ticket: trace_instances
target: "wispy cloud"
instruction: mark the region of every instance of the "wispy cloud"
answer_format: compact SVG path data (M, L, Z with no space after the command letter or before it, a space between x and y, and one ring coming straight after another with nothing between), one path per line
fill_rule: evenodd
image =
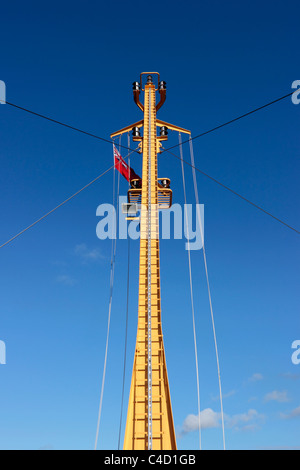
M282 419L289 419L300 418L300 406L294 409L290 412L286 414L285 413L281 413L280 416Z
M264 402L268 402L273 401L281 403L286 402L290 401L289 400L287 393L287 391L279 391L275 390L271 392L266 394L264 398Z
M56 277L56 282L60 284L71 286L73 286L77 281L68 275L60 275Z
M258 399L258 397L257 396L253 396L248 399L248 403L249 403L253 401L257 401Z
M179 438L191 432L199 430L199 422L201 429L216 428L221 427L221 413L215 411L210 408L208 408L200 412L200 421L199 419L199 415L189 414L185 419L180 429ZM224 419L226 427L233 429L236 431L256 431L265 420L265 416L253 409L247 410L247 412L230 416L225 414Z
M257 382L263 380L263 375L260 373L254 373L248 380L248 382Z
M75 246L75 250L74 251L77 256L85 263L93 261L97 261L101 259L104 259L105 257L98 248L89 249L85 243L83 243Z
M291 380L299 380L300 378L300 373L293 373L290 372L282 374L283 377Z
M221 414L214 411L210 408L207 408L200 412L200 420L199 415L189 414L185 419L183 423L181 428L180 437L184 435L194 431L199 430L199 423L201 428L202 429L215 428L220 426Z
M228 392L223 394L223 399L226 398L228 398L236 394L237 392L236 390L232 390ZM211 397L212 401L218 401L220 400L220 396L213 396L215 397Z
M246 413L236 414L231 417L227 417L227 423L228 427L233 429L237 431L254 431L259 428L264 421L265 420L265 416L259 413L254 409L249 409Z

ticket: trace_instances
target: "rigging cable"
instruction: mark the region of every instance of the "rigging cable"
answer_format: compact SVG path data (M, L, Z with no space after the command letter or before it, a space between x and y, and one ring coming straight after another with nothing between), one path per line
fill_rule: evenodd
M199 134L192 138L194 140L204 136L240 120L287 98L293 95L296 91L293 91L285 95L239 116L217 126ZM83 130L49 117L12 103L6 101L0 100L10 106L47 120L86 135L108 143L113 143L109 140L89 132ZM210 176L194 166L196 170L209 178L213 181L242 199L279 222L289 228L300 234L300 231L297 230L273 215L248 199L239 194L214 178ZM169 151L179 146L177 144L162 151L161 153L168 152L178 158L180 157ZM120 146L132 152L140 153L138 149L134 150L124 146ZM188 140L182 142L183 144L190 141ZM45 217L51 213L51 210ZM190 165L187 161L185 163ZM8 244L12 239L7 242ZM0 248L6 244L0 246ZM19 236L22 232L21 233L16 236Z
M114 168L114 165L110 167L91 181L83 187L70 196L54 208L46 213L31 224L19 232L8 240L2 244L0 245L0 249L7 245L24 233L31 228L44 219L61 207L83 191L94 183ZM124 159L128 158L135 150L131 151L128 155L124 157Z
M281 101L291 96L296 92L294 91L293 91L279 98L267 103L266 104L252 110L239 116L219 125L213 128L199 134L192 138L192 140L195 140L199 138L209 134L222 128L240 120L253 114L272 105ZM173 146L166 149L163 150L165 151L170 150L179 146L179 144L177 144ZM191 140L189 139L181 143L187 143Z
M118 446L118 450L120 450L120 446L122 426L123 411L124 403L125 381L126 375L126 371L127 349L128 325L129 303L129 296L130 274L130 236L128 236L128 240L127 271L127 286L126 307L125 330L124 353L123 373L122 388L121 404L120 419L119 429ZM130 147L130 135L128 131L128 147ZM129 172L130 170L130 154L128 160ZM129 176L128 187L130 189L130 178Z
M7 101L0 100L0 102L4 103L10 106L46 120L86 135L108 143L112 143L111 141L105 138L99 136L92 133L70 125L58 120L51 118L47 116L28 109ZM200 134L196 135L193 139L194 140L213 132L233 123L251 115L274 104L279 102L293 95L296 91L295 90L287 94L250 111L230 120ZM164 150L164 151L172 149L179 146L178 144ZM120 146L128 150L132 150L132 149L122 146ZM189 142L189 140L183 142L183 144ZM136 149L135 152L139 153Z
M199 373L198 358L195 319L194 303L193 288L192 271L191 264L190 241L189 232L189 226L187 218L187 203L186 190L184 168L183 161L183 157L181 137L181 133L179 133L179 147L181 159L181 165L183 185L184 199L184 205L185 221L187 229L188 248L187 249L188 254L189 276L190 288L191 304L192 312L193 334L194 340L195 360L196 370L197 390L198 412L199 436L199 449L202 450L201 435L201 417L200 396Z
M111 252L110 275L109 305L108 314L107 330L105 351L103 371L101 388L99 405L97 425L95 442L94 446L94 450L97 450L97 446L99 437L100 423L101 419L104 389L105 382L107 361L110 327L111 316L112 302L113 293L114 277L115 267L116 247L118 219L119 199L119 192L120 174L118 171L117 197L117 203L116 217L113 221L112 240ZM115 206L115 158L114 160L113 183L113 206ZM113 151L113 159L114 157L114 153Z
M285 222L264 209L260 206L248 199L218 180L201 170L193 164L185 160L183 160L184 163L188 165L194 170L200 173L219 185L244 201L251 205L265 214L271 217L278 222L297 233L300 234L300 231ZM176 158L180 160L180 157L174 153L169 151L168 149L164 149L164 147L163 146L163 151L168 153Z
M110 140L92 133L73 126L58 120L51 118L50 117L36 112L26 108L20 106L9 102L7 101L0 100L0 102L2 102L10 106L23 111L51 122L80 133L88 136L91 137L95 138L104 142L112 144L113 142ZM133 151L138 153L137 150L134 150L122 145L119 146L128 150Z
M212 302L207 263L202 222L200 212L198 189L195 168L193 147L192 140L190 137L189 142L192 171L195 196L196 201L197 213L200 225L200 229L203 255L205 270L210 309L214 340L216 358L217 366L219 389L220 400L221 414L222 428L223 442L223 449L226 450L225 441L224 414L223 409L223 402L221 381L220 368L218 349L214 317Z

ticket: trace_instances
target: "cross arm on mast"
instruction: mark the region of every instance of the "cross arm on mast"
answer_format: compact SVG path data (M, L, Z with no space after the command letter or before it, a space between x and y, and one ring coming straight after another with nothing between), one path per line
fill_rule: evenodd
M127 126L111 134L110 136L112 139L118 136L131 131L134 127L141 128L139 127L143 127L144 123L144 120L141 120L137 122Z
M188 130L172 124L166 122L158 119L156 119L156 125L160 127L164 126L171 130L184 133L190 135L191 135L191 131Z

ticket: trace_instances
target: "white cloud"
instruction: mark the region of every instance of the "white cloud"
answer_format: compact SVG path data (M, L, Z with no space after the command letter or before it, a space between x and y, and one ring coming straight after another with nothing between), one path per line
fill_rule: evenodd
M264 400L266 402L275 401L281 403L290 401L289 400L287 395L287 391L279 391L275 390L265 395Z
M223 394L223 399L226 398L228 398L236 394L237 392L236 390L232 390L227 393ZM213 401L218 401L220 400L220 396L215 396L211 398Z
M265 419L264 415L260 414L255 409L250 409L245 413L237 414L232 416L224 415L224 420L227 427L235 430L236 431L253 431L257 429ZM220 427L221 423L221 413L213 411L210 407L200 412L200 423L201 429L216 428ZM185 418L178 437L182 437L186 434L199 430L199 419L198 415L190 414Z
M299 380L300 378L300 373L291 373L290 372L282 374L283 377L288 379L295 380Z
M248 403L253 402L251 401L256 401L259 399L255 396L253 396L248 399Z
M259 373L254 373L248 380L248 382L255 382L263 380L263 375Z
M189 414L185 419L182 426L182 434L186 434L194 431L199 430L199 423L202 429L215 428L220 426L220 417L221 417L220 413L214 412L212 409L208 408L200 412L200 421L199 419L199 415Z
M75 246L75 254L81 258L83 262L94 261L101 259L105 258L104 257L99 249L95 248L93 249L89 249L85 243L83 243Z
M254 409L250 409L245 413L233 415L232 417L227 417L226 421L228 427L232 428L237 431L252 431L256 430L259 426L265 419L264 415L260 414Z
M288 419L299 418L300 416L300 406L291 411L291 412L287 414L283 413L280 414L280 417L283 419Z

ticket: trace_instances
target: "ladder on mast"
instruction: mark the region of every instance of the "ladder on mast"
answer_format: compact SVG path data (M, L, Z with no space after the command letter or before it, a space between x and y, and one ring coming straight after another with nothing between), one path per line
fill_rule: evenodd
M143 156L141 185L136 186L132 180L132 186L128 193L128 203L141 202L140 211L140 241L138 322L135 354L128 407L123 450L173 450L177 449L163 338L161 318L160 264L159 247L159 210L170 207L172 203L172 191L169 187L170 181L167 177L158 179L157 156L161 148L161 141L167 140L167 128L189 134L190 132L177 126L157 120L156 113L166 100L166 83L160 80L158 72L143 72L140 77L140 81L133 84L134 101L144 114L144 119L112 134L113 138L133 129L133 140L140 142L139 147ZM139 101L140 91L144 91L144 105ZM153 82L153 74L158 76L158 89ZM147 81L143 89L142 76L147 74ZM160 100L156 105L156 94L159 90ZM156 135L158 125L160 129L160 135ZM143 127L143 136L139 133Z

